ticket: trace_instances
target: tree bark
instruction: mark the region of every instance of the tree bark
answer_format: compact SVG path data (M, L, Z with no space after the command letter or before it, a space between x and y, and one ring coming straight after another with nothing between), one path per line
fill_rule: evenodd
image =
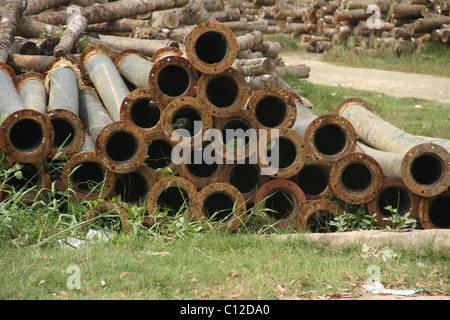
M89 32L94 32L104 34L108 34L112 32L132 32L136 29L140 28L144 26L146 22L142 20L132 19L128 18L119 19L119 20L104 22L103 23L89 24L84 31Z
M307 65L303 64L299 65L291 66L276 67L275 72L281 77L283 77L289 74L295 75L298 78L308 78L309 76L310 69Z
M245 76L256 76L266 74L272 74L275 69L275 63L273 59L269 58L260 58L258 59L236 59L232 66L232 67L236 69Z
M19 73L24 70L30 70L41 73L45 71L46 67L54 58L53 56L35 55L10 54L8 58L7 63L13 68L16 73Z
M85 30L87 26L87 20L81 13L80 7L73 6L74 13L70 17L67 22L67 27L64 31L59 43L54 50L54 54L55 58L64 56L71 52L74 45L80 36Z
M45 34L50 34L57 35L63 33L63 29L57 26L51 25L25 17L22 17L19 21L18 27L16 35L28 38L36 38L40 37Z
M256 46L262 43L263 41L263 34L259 31L256 30L241 36L237 37L238 49L238 51L243 51L249 49L251 49Z
M6 63L13 40L17 31L19 21L25 9L27 2L20 0L11 1L3 15L0 26L0 62Z
M44 11L48 9L62 5L65 5L71 2L71 0L28 0L28 3L23 15L34 15Z

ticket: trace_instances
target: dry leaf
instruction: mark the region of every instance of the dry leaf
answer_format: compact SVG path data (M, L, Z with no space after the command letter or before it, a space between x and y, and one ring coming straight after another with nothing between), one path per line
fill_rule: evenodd
M178 295L180 291L180 288L179 288L175 290L174 295Z
M127 298L125 294L123 292L119 291L117 293L119 294L121 298L126 299Z
M283 253L279 253L275 254L275 255L271 257L271 260L273 260L277 258L278 256L282 254Z
M120 276L120 278L122 278L130 273L128 272L123 272Z

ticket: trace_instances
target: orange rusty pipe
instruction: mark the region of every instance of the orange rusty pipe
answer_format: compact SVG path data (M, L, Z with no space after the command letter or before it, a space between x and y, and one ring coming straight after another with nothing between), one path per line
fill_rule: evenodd
M123 202L132 204L141 205L145 203L147 195L151 188L154 180L154 176L152 171L149 167L142 166L141 167L131 172L120 174L116 174L112 184L108 198L112 199L120 196L120 200Z
M148 137L148 141L147 155L142 164L152 169L153 173L159 175L161 170L165 168L169 168L172 174L178 174L178 163L174 162L172 156L172 151L175 144L172 140L167 138L162 130L156 130L149 133Z
M301 209L296 221L295 228L297 231L308 232L331 232L335 231L335 227L328 225L329 222L334 220L334 217L344 214L344 210L335 202L329 199L316 199L306 203Z
M84 214L84 220L88 222L87 226L93 225L94 221L100 219L105 216L115 215L120 221L120 232L127 232L131 230L131 220L129 216L128 211L120 204L113 201L103 200L98 202L95 206L86 210Z
M27 72L18 78L16 84L17 90L25 105L28 109L32 109L44 114L47 112L48 96L47 91L44 84L44 77L42 73L35 72L29 71L31 72Z
M432 229L439 228L450 229L450 189L438 195L433 197L422 197L420 201L419 208L419 221L421 225L424 229Z
M129 49L123 51L118 54L114 61L114 65L115 64L121 76L132 84L137 88L148 88L149 84L149 75L154 63L150 61L148 57L139 51L133 49Z
M0 145L3 150L13 161L25 163L32 163L44 159L51 150L54 140L54 129L47 115L32 109L28 109L24 103L15 86L16 76L14 72L10 66L0 62L0 97L0 114L5 118L0 127Z

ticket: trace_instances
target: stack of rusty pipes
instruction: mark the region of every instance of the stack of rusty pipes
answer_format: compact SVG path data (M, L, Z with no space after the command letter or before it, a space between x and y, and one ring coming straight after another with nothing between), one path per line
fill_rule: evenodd
M432 150L427 149L422 161L422 151L408 150L395 151L395 161L390 161L392 174L385 165L383 159L369 149L373 144L363 140L355 121L342 110L350 111L347 100L342 103L335 114L320 115L291 90L270 87L254 90L250 89L243 75L233 67L239 48L237 38L226 25L215 22L205 22L196 26L187 36L184 51L174 47L163 47L150 57L132 49L116 54L104 46L94 45L84 50L77 61L56 59L49 64L44 75L29 72L16 81L14 72L4 63L0 72L2 87L8 92L0 106L5 118L2 126L0 143L10 162L41 163L45 158L63 164L61 175L52 178L59 188L74 191L76 201L96 199L109 200L119 195L122 201L148 206L146 224L151 225L160 220L162 209L173 215L184 211L191 219L211 221L218 230L233 231L247 219L252 223L272 225L276 228L294 227L298 230L320 230L324 220L343 213L342 203L367 206L367 210L377 212L380 225L386 223L379 203L392 202L393 208L404 196L410 200L397 206L419 218L424 227L440 227L433 218L435 210L448 210L448 155L448 141L435 139ZM397 155L403 152L409 156L410 172L419 172L420 196L401 173L405 161ZM59 109L64 111L67 126L60 126L51 118ZM432 170L434 178L421 172L423 166ZM27 125L17 129L12 126L26 120ZM35 184L35 188L45 189L49 183ZM40 139L18 139L25 135L36 136ZM36 133L24 133L24 128L35 128ZM445 152L436 143L443 143Z

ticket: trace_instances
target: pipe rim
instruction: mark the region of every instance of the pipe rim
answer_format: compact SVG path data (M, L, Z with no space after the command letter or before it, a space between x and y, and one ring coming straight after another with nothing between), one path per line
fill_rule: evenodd
M128 56L134 55L142 58L146 60L148 60L148 58L146 55L139 51L134 49L127 49L120 52L113 61L118 71L120 69L120 65L123 59L127 57Z
M91 56L95 55L96 54L102 54L107 56L112 60L110 61L115 61L115 55L111 49L102 45L91 45L82 51L78 59L78 65L80 69L82 76L83 79L90 79L89 75L86 68L87 62Z
M302 208L296 220L295 227L297 231L301 231L305 232L308 231L308 222L312 215L318 212L324 211L331 214L335 217L343 214L344 212L343 208L333 201L328 199L316 199L305 204Z
M435 224L430 214L431 205L437 200L443 198L449 198L450 200L450 188L438 195L431 197L422 197L420 198L419 209L419 214L418 218L421 225L424 229L436 229L441 228L440 226Z
M121 224L121 232L127 232L131 230L131 220L129 216L128 212L123 206L116 202L109 200L101 200L96 206L92 208L88 208L84 213L84 220L89 222L85 227L88 228L93 222L89 220L95 219L99 215L109 212L114 213L120 218Z
M335 113L342 116L345 111L346 108L352 105L359 105L365 108L370 111L374 111L372 107L369 103L362 99L358 97L351 97L344 100L339 103L335 110Z

